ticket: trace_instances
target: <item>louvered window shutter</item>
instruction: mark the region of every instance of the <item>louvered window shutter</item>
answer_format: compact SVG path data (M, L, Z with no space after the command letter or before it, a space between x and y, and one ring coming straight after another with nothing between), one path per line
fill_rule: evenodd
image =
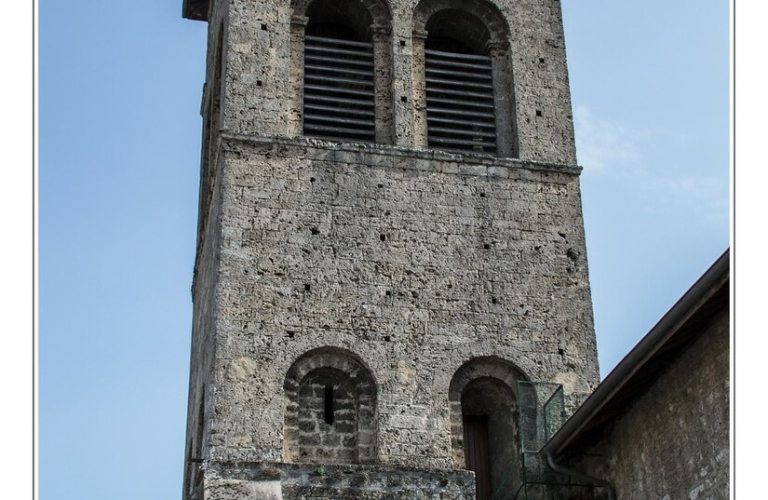
M304 96L304 135L328 139L361 142L375 142L374 107L374 71L373 44L342 39L313 36L305 36Z
M430 148L463 152L471 152L496 153L496 130L491 59L487 56L432 50L426 49L425 55L427 106L428 144Z

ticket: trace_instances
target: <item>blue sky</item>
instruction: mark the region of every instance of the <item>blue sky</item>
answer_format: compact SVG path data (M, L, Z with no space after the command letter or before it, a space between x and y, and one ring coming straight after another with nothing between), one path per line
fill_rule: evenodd
M195 242L201 126L199 111L204 74L206 24L180 18L182 0L136 0L128 4L111 0L39 0L39 462L41 499L178 499L181 495L191 319L190 290ZM729 71L728 4L727 0L562 0L582 186L588 253L602 375L607 373L729 245Z

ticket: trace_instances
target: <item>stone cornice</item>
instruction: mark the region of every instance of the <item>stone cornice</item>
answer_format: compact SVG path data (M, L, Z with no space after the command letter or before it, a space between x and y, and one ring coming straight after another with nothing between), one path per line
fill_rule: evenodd
M329 161L349 162L370 164L374 166L389 166L400 168L466 175L509 178L526 178L526 172L556 173L577 176L584 170L578 165L560 164L540 161L498 157L486 154L457 153L435 150L412 149L389 145L354 143L337 143L324 140L304 137L296 138L281 136L257 136L227 133L221 133L222 149L228 150L237 149L239 144L248 144L261 147L283 147L324 152Z

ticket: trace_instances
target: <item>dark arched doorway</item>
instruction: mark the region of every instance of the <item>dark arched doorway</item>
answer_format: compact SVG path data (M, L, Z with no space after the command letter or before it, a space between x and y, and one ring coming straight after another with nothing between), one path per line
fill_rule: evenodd
M511 497L512 492L505 491L504 486L511 486L517 482L513 478L517 470L518 454L516 420L515 396L511 388L501 381L490 377L480 377L469 383L462 393L461 401L464 436L464 450L466 467L476 472L477 500L504 499Z
M518 420L517 383L528 378L512 363L496 357L480 357L469 360L458 369L452 378L449 390L449 409L451 417L453 462L456 468L475 470L477 486L477 500L512 500L522 481L521 454Z

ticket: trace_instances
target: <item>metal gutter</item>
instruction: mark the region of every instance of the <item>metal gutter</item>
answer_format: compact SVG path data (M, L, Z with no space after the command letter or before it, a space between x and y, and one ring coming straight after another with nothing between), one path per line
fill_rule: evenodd
M616 500L616 495L614 486L606 481L565 467L557 463L556 462L551 452L545 451L547 463L551 469L557 473L568 476L593 484L596 486L606 488L608 500Z
M730 249L728 249L718 259L702 276L677 302L613 370L573 415L543 447L542 452L548 456L558 456L568 444L574 441L589 422L645 363L674 335L679 327L695 313L698 308L715 292L713 288L729 278L730 266Z

